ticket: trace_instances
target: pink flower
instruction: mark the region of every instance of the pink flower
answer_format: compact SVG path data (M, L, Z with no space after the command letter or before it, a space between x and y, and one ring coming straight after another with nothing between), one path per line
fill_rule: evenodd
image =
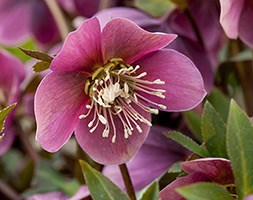
M253 30L249 23L253 18L253 1L251 0L220 0L221 10L220 18L220 22L227 36L232 39L236 39L238 37L244 42L251 48L253 48Z
M20 85L23 80L25 76L25 72L23 64L15 57L7 52L3 50L0 50L0 64L1 62L0 69L0 109L2 109L6 107L12 103L17 102L20 94ZM10 147L11 146L14 139L15 129L12 125L13 117L13 111L7 118L5 125L5 128L3 133L0 133L0 135L4 133L4 136L3 140L0 144L0 155L3 155Z
M69 35L65 42L61 51L54 59L51 65L52 72L45 77L39 86L35 95L35 113L37 124L36 138L44 149L50 152L55 152L66 143L74 131L78 142L84 151L96 161L105 164L116 164L123 163L131 159L143 143L149 131L151 124L151 113L158 114L158 109L170 111L180 111L193 108L202 100L206 93L200 73L191 61L183 55L173 50L159 50L174 40L176 36L172 34L150 33L145 31L132 22L126 19L115 19L110 21L101 32L97 18L93 18L84 22L77 30Z
M222 185L226 185L233 184L234 182L234 178L233 173L230 162L229 160L221 158L201 158L203 159L198 159L190 161L182 162L181 164L181 168L189 175L182 177L178 178L163 189L159 194L161 200L184 200L184 198L179 195L175 190L178 188L194 183L199 182L214 182Z

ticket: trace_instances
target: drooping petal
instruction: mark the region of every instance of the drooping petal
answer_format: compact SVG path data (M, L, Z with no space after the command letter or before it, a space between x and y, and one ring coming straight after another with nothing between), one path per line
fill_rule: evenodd
M168 45L172 41L177 37L173 34L155 33L151 33L144 30L139 27L134 23L129 20L121 18L113 19L105 26L102 32L102 48L103 56L105 63L109 58L119 57L123 59L125 63L132 63L132 62L148 53L155 51L164 47Z
M145 31L147 27L156 26L160 24L162 20L158 19L152 18L139 11L136 9L125 7L112 7L114 8L110 8L104 9L96 13L94 16L97 17L100 23L101 28L103 29L110 20L117 18L125 18L130 20L137 24L139 26L145 29Z
M108 119L110 126L109 138L103 138L102 135L104 129L104 125L100 122L96 130L92 133L90 133L90 128L88 128L88 125L93 118L93 112L91 112L89 116L79 121L75 133L78 142L84 151L93 159L98 162L102 164L119 164L124 163L131 159L139 149L145 140L149 131L149 126L145 124L137 121L142 130L142 134L138 132L134 124L133 127L134 129L131 136L127 139L125 139L124 134L124 130L121 119L117 115L113 115L113 122L116 128L116 139L115 143L112 143L112 138L114 134L112 123L112 120ZM139 107L132 105L136 111L137 111L144 117L148 120L150 120L150 113L145 112ZM88 111L84 111L85 114Z
M31 8L30 3L29 1L21 0L16 0L12 1L8 0L1 0L0 7L0 17L1 21L0 26L0 43L7 46L17 45L23 42L27 39L30 34L30 20Z
M212 181L221 184L225 185L234 183L233 172L229 160L221 158L201 158L203 159L198 159L190 161L182 162L180 165L183 170L187 173L191 173L196 172L200 173L207 177Z
M169 130L167 128L158 126L152 126L149 134L147 138L141 148L138 152L133 159L128 162L127 161L127 165L135 190L140 190L149 184L154 180L160 176L174 163L182 159L187 155L186 151L179 145L172 141L167 139L162 133ZM117 165L109 165L104 167L103 172L108 177L121 188L125 188L125 187L121 174ZM151 166L152 168L152 173L149 174Z
M87 20L75 31L69 34L59 54L55 58L52 62L51 67L52 71L83 71L90 72L98 65L102 64L101 41L101 34L100 29L99 22L97 18L94 18Z
M84 89L85 75L78 73L52 72L45 77L40 84L36 92L35 97L35 114L37 126L36 138L44 149L50 152L54 152L64 145L70 137L79 119L79 115L80 115L85 103L88 99L85 95L83 89Z
M220 22L226 34L229 38L234 39L238 37L238 27L240 18L245 0L220 0L221 10L220 18Z
M145 79L151 81L158 79L165 81L165 85L158 85L154 84L152 87L166 90L165 94L165 99L160 98L153 95L143 93L146 97L148 99L154 102L162 104L166 106L166 111L181 111L191 109L197 105L202 101L206 94L202 77L201 77L200 73L191 60L182 54L173 50L161 50L151 53L136 61L133 66L140 65L140 72L147 72L147 76L145 76Z
M239 35L240 39L244 42L251 48L253 48L253 31L251 26L249 26L249 22L253 19L253 2L251 1L246 1L242 12L241 15L239 22Z
M198 182L209 181L205 176L199 173L193 173L189 175L186 175L188 176L178 178L163 189L159 194L161 200L184 200L184 198L178 194L175 190L178 188L194 183Z
M52 16L52 15L44 1L34 1L36 2L31 2L32 6L32 10L31 25L30 23L32 33L39 42L43 44L48 44L54 42L58 37L59 39L59 33L55 22Z

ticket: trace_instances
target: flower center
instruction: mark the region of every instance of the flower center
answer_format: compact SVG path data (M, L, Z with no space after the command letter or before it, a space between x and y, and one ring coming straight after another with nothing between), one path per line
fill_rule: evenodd
M119 118L124 128L124 137L127 139L132 133L135 127L141 134L142 130L138 123L139 122L144 123L150 126L152 125L149 120L140 114L132 105L135 104L145 111L154 114L158 114L158 109L148 107L149 104L162 109L166 109L166 106L154 102L141 95L146 94L156 96L161 98L165 98L164 94L165 90L157 89L149 86L165 84L165 82L159 79L152 81L142 79L147 75L146 71L138 74L137 72L140 67L139 65L134 67L128 64L124 64L122 58L112 58L102 67L97 68L86 81L84 90L91 100L91 104L86 106L88 112L79 116L80 119L86 118L90 114L93 109L94 113L93 118L88 125L92 134L101 122L105 126L102 135L104 137L109 137L110 129L113 129L112 143L115 143L116 139L116 129L113 115Z

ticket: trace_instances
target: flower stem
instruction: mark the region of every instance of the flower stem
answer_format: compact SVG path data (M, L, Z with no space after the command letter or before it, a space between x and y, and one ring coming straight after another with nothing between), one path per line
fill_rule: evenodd
M119 167L124 181L125 187L126 185L126 190L128 195L131 200L136 200L135 192L134 189L130 176L129 172L127 168L126 164L123 164L119 165Z
M8 199L13 200L21 200L21 197L19 197L18 193L11 188L11 187L1 180L0 181L0 189L1 193L3 193Z
M48 7L51 12L52 15L56 23L61 36L61 39L64 40L65 40L69 32L69 29L66 22L63 14L56 1L57 0L44 0Z

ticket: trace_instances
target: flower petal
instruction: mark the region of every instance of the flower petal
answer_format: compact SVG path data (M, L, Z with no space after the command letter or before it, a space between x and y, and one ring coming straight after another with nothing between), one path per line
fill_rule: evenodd
M239 23L239 36L243 42L245 42L251 48L253 48L253 32L252 27L249 26L249 22L253 19L253 2L248 2L246 1L242 12L241 15Z
M164 188L159 194L161 200L184 200L184 198L179 195L175 190L178 188L194 183L199 182L206 181L210 182L209 181L206 177L199 173L193 173L184 177L181 177L177 179Z
M74 0L75 8L78 14L88 18L93 16L99 9L102 9L98 6L102 6L99 4L101 4L101 0Z
M161 20L159 19L152 18L139 11L136 9L125 7L114 7L110 8L104 9L96 13L95 15L98 19L100 23L102 30L111 19L120 18L125 18L130 20L137 24L139 26L145 29L145 31L147 27L150 27L159 25L161 22Z
M221 7L220 22L226 34L229 38L234 39L238 37L238 26L241 13L243 8L244 0L220 0Z
M30 34L30 20L31 8L30 3L29 1L21 0L16 0L12 1L6 0L1 0L0 7L0 17L1 21L0 26L0 43L5 45L7 46L20 44L26 40Z
M60 52L55 58L52 62L51 67L52 71L81 71L92 72L96 64L102 64L101 41L101 35L99 23L97 18L93 18L88 20L87 20L75 31L69 34Z
M157 50L163 48L176 38L176 35L172 34L156 33L151 33L144 30L137 26L136 24L129 20L121 18L117 18L110 21L105 27L102 32L102 48L103 56L105 63L109 58L119 57L123 59L125 63L130 63L141 57L146 54Z
M234 183L233 172L229 160L221 158L201 158L203 159L198 159L190 161L182 162L180 166L186 173L190 173L197 172L202 174L207 177L212 181L221 184L225 185Z
M31 196L26 198L26 200L47 200L51 199L56 200L67 200L69 199L67 195L66 195L62 192L50 192L46 193L41 193L35 194Z
M160 98L153 95L147 94L143 94L150 100L157 103L165 105L167 111L181 111L191 109L197 105L202 101L206 94L204 86L203 80L198 70L189 58L178 52L173 50L169 50L161 50L151 53L136 61L133 66L140 65L140 73L147 72L147 76L145 76L145 79L151 81L158 79L165 81L165 85L153 85L154 88L162 89L166 90L165 94L165 99Z
M149 184L158 177L162 175L172 164L182 159L187 155L187 154L184 148L173 141L166 138L162 133L168 130L168 128L157 126L152 126L149 134L147 138L141 148L132 160L130 160L127 164L128 169L134 186L135 190L140 190ZM125 187L121 174L117 165L109 165L104 167L103 172L108 177L121 188L125 188ZM151 165L152 167L152 173L149 174Z
M67 200L78 200L83 199L89 196L90 194L90 193L87 186L85 185L84 185L80 187L74 195L75 196L73 196Z
M37 126L36 138L44 149L50 152L55 152L65 144L70 137L79 119L79 115L80 115L85 103L85 100L88 100L84 93L83 89L84 87L85 77L83 74L77 73L52 72L45 77L40 84L36 92L35 97L35 114Z
M110 127L109 138L102 138L102 133L104 129L104 124L103 126L100 122L97 128L93 133L90 133L90 128L88 128L88 123L92 120L93 116L93 111L88 117L81 120L79 122L76 129L75 134L78 142L84 151L93 159L98 162L102 164L119 164L124 163L131 159L139 149L145 140L149 131L149 126L141 122L137 122L142 129L142 133L139 133L136 129L134 125L133 127L134 129L131 136L126 140L124 136L124 131L122 123L118 115L113 115L113 118L116 129L116 142L112 144L113 129L111 120L109 120ZM136 111L137 111L144 117L150 121L150 113L145 112L137 106L132 105ZM87 111L84 111L85 114Z

